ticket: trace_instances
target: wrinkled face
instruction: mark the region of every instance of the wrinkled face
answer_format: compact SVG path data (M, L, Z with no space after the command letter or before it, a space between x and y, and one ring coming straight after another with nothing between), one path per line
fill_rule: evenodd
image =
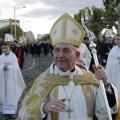
M118 47L120 48L120 36L116 36L115 38L115 42Z
M2 46L2 49L3 53L8 54L10 50L10 47L8 46Z
M54 53L53 51L54 55L54 61L56 65L60 70L66 72L64 71L72 70L73 69L75 65L75 61L79 58L80 54L80 52L76 50L76 48L74 46L67 43L57 43L54 48Z

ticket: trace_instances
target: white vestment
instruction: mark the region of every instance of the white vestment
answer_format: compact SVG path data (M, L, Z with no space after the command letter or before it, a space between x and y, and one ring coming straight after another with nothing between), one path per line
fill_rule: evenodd
M22 93L25 88L25 84L20 70L19 67L17 59L14 53L12 52L10 52L9 55L5 55L4 52L0 57L0 112L2 112L4 114L15 114L15 112L17 109L17 105L20 97ZM9 70L4 70L4 65L7 64L9 68Z
M91 54L89 50L85 44L83 43L82 42L79 48L80 54L80 60L81 58L84 62L87 69L89 69L90 64L91 60L92 59Z
M106 69L109 81L118 89L118 94L120 98L120 48L118 46L114 46L109 53L107 62L106 67Z
M86 101L84 95L81 85L75 85L75 88L74 85L73 81L70 81L69 85L67 86L65 86L65 88L68 98L70 98L73 88L74 86L74 90L70 104L72 110L74 110L75 111L70 113L71 117L70 119L68 117L68 113L66 112L60 112L58 118L58 120L92 120L94 119L92 117L88 117L87 109L86 105ZM99 120L107 120L108 116L106 110L105 104L102 93L101 89L91 85L93 91L94 97L93 103L94 102L95 111L94 111L98 119ZM66 71L68 72L63 72L58 69L57 66L54 66L54 68L52 64L50 68L50 73L58 74L62 76L69 76L71 77L73 75L81 75L83 74L81 70L81 69L76 66L75 65L75 70L74 72ZM59 86L58 89L58 99L62 99L67 97L66 96L63 86ZM111 113L116 113L117 111L117 104L116 106L115 104L114 109L111 109L110 107ZM51 114L48 114L47 119L47 120L51 120ZM44 118L45 114L44 116L42 109L42 105L41 108L41 113L43 114L41 114ZM68 103L66 99L65 103L67 107L66 108L68 107ZM53 98L52 97L52 92L50 97L50 99L55 99Z

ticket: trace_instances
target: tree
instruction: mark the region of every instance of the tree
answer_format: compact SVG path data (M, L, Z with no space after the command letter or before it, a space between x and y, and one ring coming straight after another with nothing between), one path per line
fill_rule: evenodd
M37 40L39 41L47 41L49 38L50 40L50 38L49 34L46 35L41 38Z
M98 37L103 28L104 24L103 23L103 19L101 19L104 15L104 9L102 8L98 8L94 6L92 6L93 13L93 17L88 27L93 33L94 31L95 36ZM80 24L81 22L81 15L83 11L83 9L81 9L78 13L74 15L74 17Z
M115 0L115 4L117 7L120 2L120 0Z
M117 7L120 2L120 0L106 0L104 1L103 2L103 3L105 7L105 11L104 14L105 12L104 17L104 21L106 21L108 28L112 28L114 25L116 29L118 26L119 25L115 22L118 21L118 16Z
M110 7L114 7L115 9L116 5L117 7L120 2L120 0L103 0L103 3L105 7L109 6L110 4Z
M11 27L12 26L8 25L2 28L0 28L0 38L4 39L6 33L11 34ZM17 37L18 40L20 36L22 36L23 31L22 30L19 26L16 25L16 29ZM13 30L14 26L13 24L12 27L12 34L14 38L14 28Z
M105 12L106 16L105 14L105 20L106 20L108 16L109 18L109 20L107 21L109 25L109 29L110 28L113 26L115 26L115 28L118 28L118 34L120 34L120 0L103 0L103 3L105 7Z

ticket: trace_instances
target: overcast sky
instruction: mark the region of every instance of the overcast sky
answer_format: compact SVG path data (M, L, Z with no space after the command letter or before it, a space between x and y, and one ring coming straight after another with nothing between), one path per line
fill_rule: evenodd
M11 18L14 19L14 6L16 7L15 12L16 19L19 19L21 24L21 29L22 27L24 31L32 30L31 31L35 34L35 38L37 34L48 34L52 25L58 17L66 12L70 14L72 16L74 16L74 14L78 13L81 8L90 7L94 5L101 8L102 6L103 8L103 4L102 0L65 0L0 0L0 19L7 19ZM26 8L22 8L22 6L26 6ZM16 9L19 7L21 7L20 9ZM30 22L27 22L28 21Z

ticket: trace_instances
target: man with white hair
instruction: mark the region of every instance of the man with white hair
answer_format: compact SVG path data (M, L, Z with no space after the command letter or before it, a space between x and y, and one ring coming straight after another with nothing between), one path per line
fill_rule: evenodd
M110 108L112 114L117 112L117 98L115 88L110 84L108 79L107 78L106 73L103 67L101 66L94 67L95 72L95 76L90 72L88 72L75 65L76 60L79 59L80 55L79 47L85 35L85 33L83 29L79 23L69 15L65 13L56 21L51 29L50 35L54 49L54 63L43 73L36 79L31 89L28 93L23 101L22 106L19 112L18 120L40 120L44 119L49 120L93 120L93 116L96 115L99 120L106 120L108 119L108 115L107 113L105 104L101 90L99 86L99 81L96 80L96 77L98 80L102 79L104 84L106 88L106 92L108 97L111 97L111 100L108 99L109 104ZM109 93L108 91L108 87L111 92Z

